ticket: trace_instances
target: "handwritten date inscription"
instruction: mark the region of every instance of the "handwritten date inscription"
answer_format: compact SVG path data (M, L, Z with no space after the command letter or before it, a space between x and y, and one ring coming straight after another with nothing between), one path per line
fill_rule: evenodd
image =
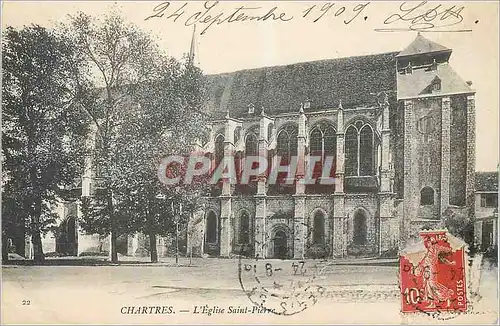
M162 18L182 23L186 26L197 24L204 26L200 35L204 35L211 27L226 24L251 21L256 22L274 21L281 22L288 22L297 17L276 6L270 7L251 5L241 5L229 10L224 10L218 1L206 1L202 6L190 11L189 2L182 3L166 2L161 3L153 8L153 13L144 19ZM328 2L321 5L310 5L300 13L300 18L311 20L315 22L328 17L335 18L342 18L344 24L349 24L357 18L361 13L368 6L369 2L361 4L355 4L347 6L341 6Z
M405 31L438 32L470 32L470 29L461 29L464 21L462 14L466 6L448 3L442 4L424 1L419 2L411 1L395 4L396 10L381 14L378 10L377 3L371 4L370 2L354 3L317 2L307 5L299 11L287 11L278 6L269 6L261 2L238 5L231 8L230 1L222 4L218 1L207 1L202 4L195 2L191 3L185 2L171 2L167 1L156 5L149 16L145 20L161 18L188 26L196 24L202 25L201 36L213 27L241 22L252 22L256 23L270 21L285 23L295 20L304 20L314 23L321 21L335 20L346 26L358 21L362 23L367 21L372 14L381 20L374 23L382 25L374 30L380 32Z

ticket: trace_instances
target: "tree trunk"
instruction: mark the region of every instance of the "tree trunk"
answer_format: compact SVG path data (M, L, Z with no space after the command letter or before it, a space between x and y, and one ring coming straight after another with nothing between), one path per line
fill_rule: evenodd
M7 239L6 233L2 232L2 261L5 262L9 260L8 255L9 248L8 247L9 242L8 241L8 237Z
M110 247L110 258L112 263L118 263L117 244L117 238L118 236L116 230L112 230L111 232Z
M33 224L32 233L33 255L35 264L40 263L44 260L44 255L42 245L40 230L40 226L41 206L42 204L40 199L35 199L35 205L33 213L33 221L32 219Z
M156 235L154 231L150 231L149 235L150 249L151 262L154 263L158 262L158 256L156 244Z
M112 263L118 263L117 243L118 233L118 232L114 215L114 211L112 193L113 192L109 191L108 198L108 205L109 215L111 227L110 251L110 258Z

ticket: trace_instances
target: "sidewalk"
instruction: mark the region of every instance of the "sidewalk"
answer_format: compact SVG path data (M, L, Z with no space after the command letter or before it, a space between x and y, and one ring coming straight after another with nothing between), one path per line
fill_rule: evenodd
M163 257L159 258L157 263L150 262L150 257L145 257L125 256L119 255L118 263L111 263L108 256L86 256L46 257L41 266L111 266L141 266L148 267L155 266L196 267L202 267L218 264L228 264L238 261L238 258L206 258L194 257L191 259L188 257L179 257L177 265L175 257ZM313 262L319 266L339 265L362 266L398 266L399 262L398 258L344 258L340 259L317 260L307 259L303 261ZM4 266L14 266L18 265L27 266L35 265L33 260L20 259L12 259L2 264ZM284 262L288 261L292 262L297 260L264 259L267 261L279 261Z

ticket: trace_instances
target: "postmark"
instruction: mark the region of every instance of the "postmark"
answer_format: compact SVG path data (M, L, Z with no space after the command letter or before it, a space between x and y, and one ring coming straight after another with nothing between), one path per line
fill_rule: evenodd
M466 276L465 253L466 247L464 242L445 231L425 231L420 233L421 241L405 249L400 258L400 279L401 301L401 312L406 313L421 312L425 313L456 312L465 312L467 308L467 291Z
M324 261L300 260L262 259L257 254L256 258L244 258L242 251L239 257L238 266L238 277L241 288L252 303L260 309L279 315L295 315L315 305L325 292L326 288L324 286L318 285L316 281L324 267Z

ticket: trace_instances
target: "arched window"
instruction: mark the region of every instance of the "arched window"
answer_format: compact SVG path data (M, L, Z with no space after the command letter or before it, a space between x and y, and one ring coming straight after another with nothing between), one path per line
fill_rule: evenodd
M209 243L216 243L217 241L217 218L214 212L210 211L207 218L206 223L206 242Z
M246 244L250 243L250 224L249 215L245 212L243 212L240 219L240 228L239 239L240 244Z
M321 122L313 127L310 134L310 155L320 156L323 158L328 155L336 155L336 134L335 130L331 124L326 122Z
M374 175L374 166L375 162L374 158L375 152L374 134L370 125L361 121L356 121L356 123L347 127L345 135L345 172L346 176L370 176Z
M297 126L292 124L288 124L280 130L278 134L277 145L277 155L288 158L297 155L297 139L298 131Z
M374 165L373 158L374 154L373 141L373 133L371 128L369 125L365 125L361 130L359 134L359 175L364 176L369 176L374 175L373 166Z
M434 190L430 187L423 187L420 194L420 205L434 205Z
M245 143L245 156L257 156L258 154L258 142L257 137L253 132L249 132L246 136Z
M239 142L241 135L241 126L240 128L239 126L235 128L234 133L234 144L237 144Z
M354 243L357 245L365 245L366 243L367 234L366 217L365 212L361 210L359 210L355 213L354 218Z
M318 212L314 215L313 228L313 243L316 244L324 244L325 240L325 220L324 215L322 212Z
M353 176L358 175L358 137L356 128L353 125L347 128L345 136L345 176Z
M218 134L216 137L215 142L215 163L216 167L217 167L224 157L224 137L222 134Z

